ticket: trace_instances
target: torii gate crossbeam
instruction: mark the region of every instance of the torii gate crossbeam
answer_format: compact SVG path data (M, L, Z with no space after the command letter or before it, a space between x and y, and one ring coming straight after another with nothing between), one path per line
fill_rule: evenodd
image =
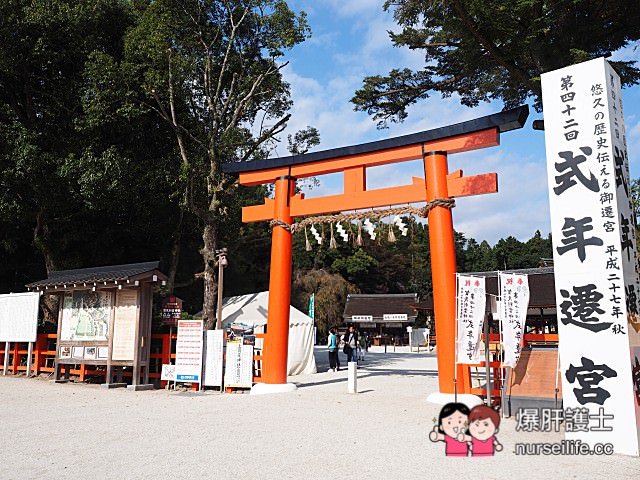
M278 220L290 225L295 217L435 200L497 192L497 174L493 173L464 177L461 170L448 173L448 154L500 145L500 133L521 128L529 115L527 105L514 109L449 126L371 143L275 159L223 164L223 172L238 175L241 185L275 184L275 196L261 205L244 207L242 213L243 222ZM458 377L457 393L470 393L469 368L459 365L455 373L455 331L456 267L451 209L437 205L429 211L428 217L440 392L450 394L455 391L454 377ZM292 235L285 227L277 225L273 226L267 331L265 341L263 374L264 382L273 386L286 385L292 253ZM418 159L424 162L425 178L413 178L409 185L372 190L366 190L366 168ZM304 194L294 195L296 179L343 171L345 191L341 194L305 200Z

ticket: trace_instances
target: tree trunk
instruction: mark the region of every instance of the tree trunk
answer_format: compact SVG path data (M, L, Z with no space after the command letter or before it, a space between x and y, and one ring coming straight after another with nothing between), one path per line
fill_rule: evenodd
M41 307L44 317L45 323L49 323L57 326L59 309L61 298L59 295L52 295L46 294L42 296Z
M171 253L170 265L169 267L167 285L170 295L173 295L175 284L175 278L179 263L182 227L185 207L181 205L177 224L175 228L173 243Z
M43 256L46 269L48 275L55 270L55 264L52 253L48 244L48 226L44 220L44 209L41 209L36 218L36 223L34 230L33 243ZM51 323L57 325L60 299L58 295L44 295L40 304L42 310L45 322Z
M48 226L44 220L44 210L41 208L36 218L36 223L34 230L33 242L35 247L40 251L43 256L47 273L48 276L53 271L55 271L55 265L52 253L48 244Z
M217 292L218 285L216 275L215 264L217 244L217 226L213 222L209 222L205 225L203 236L204 245L201 251L204 264L204 297L203 301L204 329L213 329L216 322L216 314Z

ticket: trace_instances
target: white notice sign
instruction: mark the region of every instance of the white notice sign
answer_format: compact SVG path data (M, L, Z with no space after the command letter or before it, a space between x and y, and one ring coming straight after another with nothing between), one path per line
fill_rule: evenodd
M253 384L253 345L243 345L241 340L227 341L225 372L225 386L232 387L251 388Z
M178 322L178 331L176 345L176 368L175 373L176 377L176 381L184 382L201 383L202 360L203 348L203 320L182 320Z
M208 386L213 386L222 387L223 383L223 368L224 346L224 330L220 329L216 330L205 330L205 364L203 385Z
M21 293L0 295L0 342L35 342L37 335L37 322L40 294L37 292Z
M397 321L407 321L408 317L407 314L384 314L382 319L386 322Z

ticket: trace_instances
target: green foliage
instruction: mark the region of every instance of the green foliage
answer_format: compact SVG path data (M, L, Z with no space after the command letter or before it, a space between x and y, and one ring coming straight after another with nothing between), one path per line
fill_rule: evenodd
M406 118L408 106L435 93L448 97L457 93L462 104L472 107L486 101L501 100L507 108L517 106L532 98L537 109L542 110L540 79L542 73L587 60L607 55L640 40L640 11L636 0L613 0L606 3L600 0L522 0L511 2L499 0L386 0L384 9L393 11L395 22L403 29L398 33L389 33L395 46L422 50L425 55L425 66L422 70L396 69L385 75L365 77L363 86L352 100L356 109L372 114L381 129L389 122L400 122ZM640 80L640 71L634 61L626 62L611 62L621 76L623 85L637 84Z
M329 327L343 323L342 315L348 294L359 293L358 288L346 281L339 274L332 274L320 269L296 272L293 285L294 289L293 305L304 312L308 311L310 294L315 293L315 321L320 335L325 335Z
M329 248L328 228L324 229L323 244L319 246L310 235L311 251L306 251L304 234L294 235L294 270L297 279L294 283L294 298L298 299L298 308L305 309L305 303L317 285L306 277L311 272L321 271L322 275L315 273L309 277L317 280L333 274L333 282L339 277L362 293L418 293L422 299L432 294L431 264L428 226L411 218L404 218L409 227L409 236L403 237L395 230L396 242L388 242L388 224L379 224L377 228L377 238L373 241L364 233L362 247L354 245L353 241L357 236L357 226L352 224L350 240L347 244L337 238L337 249ZM552 258L552 245L550 236L543 238L540 232L536 231L532 238L523 243L512 236L499 240L493 248L486 240L479 243L473 238L466 239L459 231L454 234L457 268L459 272L476 272L539 267L542 258ZM344 302L337 309L344 308Z

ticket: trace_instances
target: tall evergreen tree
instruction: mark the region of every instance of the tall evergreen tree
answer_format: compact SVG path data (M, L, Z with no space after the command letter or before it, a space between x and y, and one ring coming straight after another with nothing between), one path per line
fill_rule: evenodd
M640 40L640 11L636 0L523 0L508 2L501 0L386 0L384 9L392 11L395 20L402 29L399 33L389 33L395 46L421 50L425 56L425 66L422 70L396 69L387 74L367 77L353 99L356 108L372 115L381 128L389 121L396 122L406 119L408 106L435 93L448 97L456 93L464 105L475 106L484 101L501 100L507 108L516 106L532 98L536 108L541 109L540 77L542 73L609 54ZM640 71L634 61L611 62L621 76L623 85L637 84L640 80Z

